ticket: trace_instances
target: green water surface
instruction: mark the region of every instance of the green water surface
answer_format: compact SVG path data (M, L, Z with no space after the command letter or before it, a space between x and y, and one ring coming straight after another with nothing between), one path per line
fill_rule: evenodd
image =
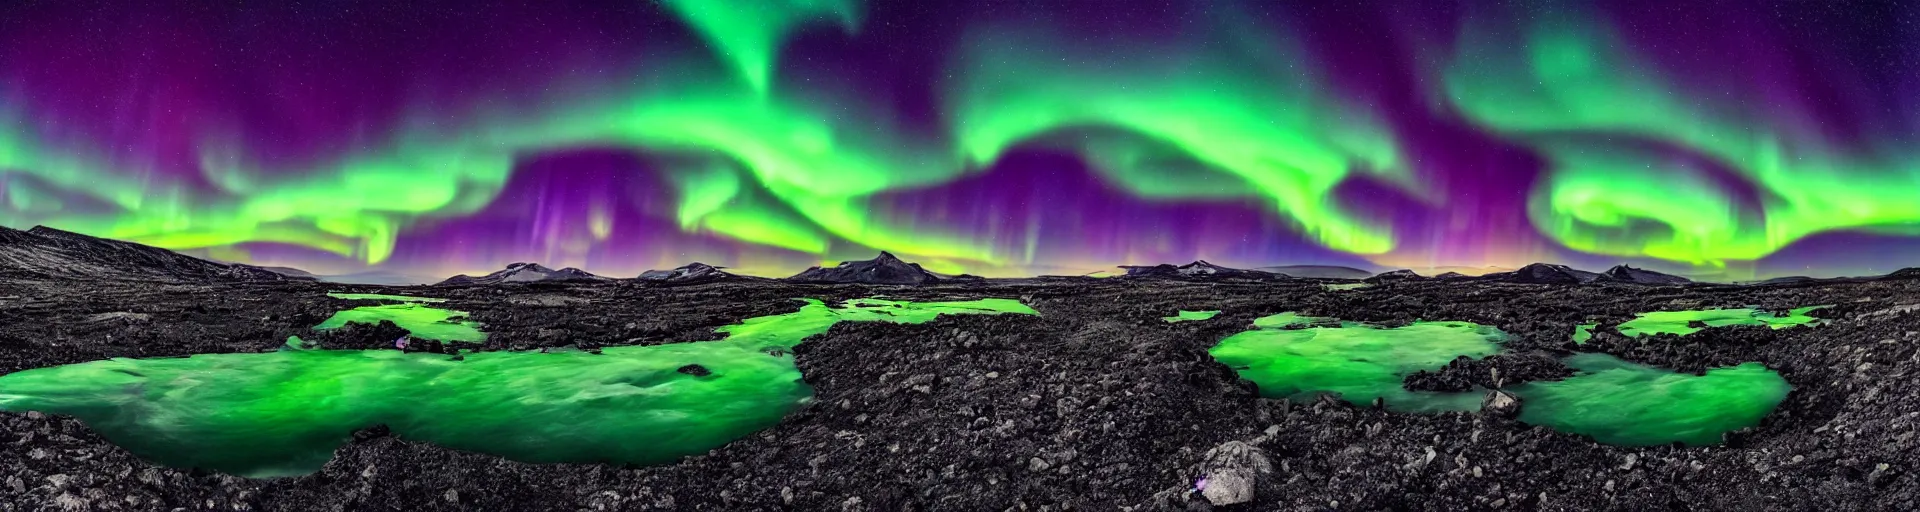
M719 341L605 348L600 355L583 352L482 352L453 356L385 350L288 350L267 353L199 355L185 358L117 359L23 371L0 377L0 410L71 414L135 454L168 466L201 468L254 477L297 475L316 471L355 428L386 423L397 436L529 462L599 462L655 464L706 451L771 425L813 395L786 350L842 321L926 322L942 314L1038 314L1029 307L1008 299L922 303L855 299L835 309L808 298L798 312L750 319L718 329L729 336ZM690 364L704 371L679 372Z
M1407 391L1403 386L1405 376L1418 370L1438 370L1459 356L1482 358L1499 352L1504 334L1496 328L1464 322L1416 322L1405 327L1385 328L1361 323L1284 313L1255 320L1256 329L1228 337L1210 351L1214 358L1258 385L1261 396L1302 400L1329 393L1356 404L1367 405L1379 397L1390 410L1405 412L1479 411L1485 392L1443 393ZM1680 442L1699 445L1719 443L1722 433L1755 425L1783 400L1790 387L1782 377L1756 362L1711 370L1702 375L1685 374L1626 362L1605 354L1580 354L1564 359L1578 374L1560 381L1531 382L1507 388L1522 398L1521 421L1593 437L1601 443L1642 446ZM1591 323L1576 327L1577 334L1591 332Z
M1767 325L1777 329L1801 325L1816 325L1823 320L1807 315L1811 311L1828 307L1823 305L1791 309L1786 316L1779 316L1752 308L1739 308L1684 311L1663 311L1643 313L1617 327L1617 331L1626 336L1631 337L1668 333L1684 336L1700 331L1702 328L1688 326L1692 321L1701 321L1708 327L1719 327L1737 325Z
M1240 376L1256 383L1262 396L1302 400L1329 393L1356 404L1369 404L1379 397L1389 409L1406 412L1477 411L1482 397L1481 393L1440 393L1407 391L1402 384L1407 375L1420 370L1437 370L1459 356L1478 358L1497 353L1505 334L1496 328L1465 322L1417 322L1403 327L1387 328L1352 322L1327 327L1328 319L1284 313L1255 320L1256 329L1229 336L1209 351L1216 360L1237 370Z
M1685 374L1631 363L1605 354L1577 354L1564 360L1580 373L1564 380L1528 382L1509 389L1522 399L1521 421L1550 427L1559 431L1587 435L1604 444L1643 446L1681 442L1692 445L1719 444L1722 433L1756 425L1783 400L1792 387L1775 372L1753 362L1706 371L1704 375Z
M391 321L400 327L410 332L410 337L451 342L484 342L486 337L479 324L465 319L466 312L431 307L418 303L404 302L400 303L358 307L337 313L313 328L317 330L327 330L342 327L349 323L361 323L376 324L383 320Z
M1584 344L1592 338L1594 329L1598 327L1598 323L1588 323L1586 324L1580 324L1575 326L1571 339L1574 344Z
M1197 311L1180 310L1173 316L1162 317L1162 320L1168 323L1173 323L1189 321L1201 321L1211 319L1222 312L1218 310L1209 310Z

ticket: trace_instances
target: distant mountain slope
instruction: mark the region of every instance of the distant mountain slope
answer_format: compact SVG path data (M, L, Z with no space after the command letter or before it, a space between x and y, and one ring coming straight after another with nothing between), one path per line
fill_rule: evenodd
M1380 283L1427 279L1411 270L1405 269L1399 269L1385 272L1363 279L1364 282L1373 283Z
M40 226L24 231L0 227L0 274L77 279L149 279L183 281L274 281L311 280L310 277L292 276L249 265L215 262L136 243L101 238Z
M1683 277L1632 267L1622 264L1611 268L1600 276L1599 280L1616 282L1655 285L1672 285L1691 284L1691 280Z
M489 285L506 283L599 280L606 279L572 267L555 270L533 263L510 263L505 269L477 277L462 275L457 275L435 285Z
M668 270L647 270L635 278L639 281L666 284L695 284L724 281L730 281L756 279L725 272L722 268L697 262Z
M1309 265L1288 265L1278 266L1260 267L1254 270L1265 272L1281 274L1286 276L1298 278L1334 279L1363 279L1373 276L1372 272L1356 268L1341 266Z
M972 276L945 276L924 270L918 264L906 262L885 251L872 260L845 261L834 267L813 267L785 279L796 282L826 283L899 284L912 285L937 283L950 281L979 279Z
M1258 280L1283 279L1287 276L1263 271L1230 268L1213 264L1204 260L1198 260L1184 265L1163 264L1150 266L1120 266L1127 271L1124 276L1133 278L1146 277L1185 279L1254 279Z
M1533 263L1511 272L1501 272L1482 275L1479 279L1485 281L1536 284L1579 284L1591 282L1599 279L1601 274L1575 269L1565 265L1541 263Z

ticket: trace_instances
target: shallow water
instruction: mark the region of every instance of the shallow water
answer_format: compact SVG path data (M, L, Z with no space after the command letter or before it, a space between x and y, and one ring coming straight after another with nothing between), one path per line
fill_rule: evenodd
M1604 354L1577 354L1564 360L1580 374L1561 381L1530 382L1510 388L1522 400L1521 421L1550 427L1560 431L1591 436L1598 442L1618 445L1641 446L1681 442L1692 445L1718 444L1723 433L1756 425L1783 400L1792 387L1775 372L1755 362L1709 370L1703 375L1691 375L1632 363Z
M1632 320L1620 324L1615 330L1626 336L1632 337L1668 333L1684 336L1700 331L1704 328L1688 326L1691 322L1700 321L1710 328L1737 325L1767 325L1777 329L1801 325L1816 325L1823 320L1807 315L1812 311L1831 306L1809 306L1790 310L1786 316L1779 316L1752 308L1740 308L1685 311L1660 311L1639 314Z
M480 324L465 319L466 312L431 307L412 302L366 306L338 312L312 329L327 330L342 327L349 323L361 323L376 324L383 320L391 321L400 327L409 331L409 337L450 342L484 342L487 336L480 328Z
M1257 383L1261 396L1302 400L1329 393L1356 404L1370 404L1379 397L1389 409L1406 412L1477 411L1483 394L1415 392L1403 388L1405 376L1420 370L1437 370L1459 356L1478 358L1497 353L1506 334L1495 328L1466 322L1417 322L1403 327L1387 328L1350 322L1328 327L1329 319L1284 313L1255 320L1256 329L1229 336L1209 351L1216 360L1235 369L1244 378Z
M453 356L385 350L289 350L268 353L199 355L185 358L117 359L24 371L0 377L0 409L72 414L136 455L170 466L203 468L256 477L305 474L318 469L354 429L384 423L401 437L530 462L603 462L653 464L708 450L773 424L812 395L786 350L842 321L926 322L942 314L1038 314L1015 300L987 299L976 301L927 303L857 300L833 309L814 299L794 313L755 318L717 329L728 334L725 340L638 347L608 347L599 355L583 352L482 352Z
M1584 344L1592 338L1594 329L1598 327L1598 323L1589 323L1576 325L1571 339L1574 344Z
M1189 321L1201 321L1211 319L1222 312L1218 310L1210 310L1196 311L1180 310L1173 316L1162 317L1162 320L1168 323L1175 323Z
M1231 335L1210 351L1214 358L1257 384L1262 397L1306 400L1322 394L1334 394L1350 402L1367 406L1379 397L1389 409L1401 412L1479 411L1485 392L1441 393L1408 391L1403 387L1405 376L1419 370L1437 370L1459 356L1479 358L1497 354L1505 335L1496 328L1464 322L1417 322L1399 329L1284 313L1255 320L1256 330ZM1653 445L1669 443L1718 444L1722 433L1755 425L1782 401L1791 387L1775 372L1755 362L1711 370L1704 375L1691 375L1630 363L1605 354L1578 354L1563 360L1579 373L1565 380L1528 383L1507 388L1522 398L1521 420L1565 432L1591 436L1601 443L1624 445ZM1584 342L1593 324L1576 326L1576 341Z

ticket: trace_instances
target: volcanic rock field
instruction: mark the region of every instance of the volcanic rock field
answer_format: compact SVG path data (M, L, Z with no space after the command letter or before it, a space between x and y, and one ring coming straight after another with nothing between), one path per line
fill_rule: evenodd
M0 409L9 398L6 374L101 360L285 351L297 336L308 350L394 351L441 358L513 350L611 358L619 347L723 342L722 326L872 298L918 304L995 298L1017 301L1039 314L941 314L923 322L841 321L765 357L789 357L813 393L770 426L678 460L651 465L598 462L531 463L428 443L383 424L337 432L339 447L318 471L263 479L142 460L72 416L20 410L0 411L0 510L1910 510L1920 507L1914 470L1920 461L1920 280L1892 277L1753 285L1650 285L1594 279L1572 284L1533 284L1510 275L1470 279L1394 278L1349 287L1354 281L1175 272L1110 278L954 279L914 275L915 286L728 278L709 266L696 284L632 278L386 287L284 279L149 278L136 271L92 279L43 264L33 267L17 263L0 277ZM1288 312L1390 328L1426 321L1472 322L1504 332L1497 356L1461 360L1404 376L1407 391L1485 394L1480 410L1419 413L1330 396L1292 400L1267 396L1208 351L1261 318ZM1574 375L1561 361L1586 352L1691 375L1754 361L1779 374L1792 389L1758 424L1726 433L1715 443L1617 446L1520 420L1529 403L1518 387ZM328 294L355 292L439 298L486 331L485 342L393 344L410 332L390 322L314 329L337 312L369 304ZM1626 337L1613 328L1645 312L1738 308L1775 312L1817 305L1815 325L1702 327L1697 333ZM681 367L686 379L726 379L727 371ZM530 415L499 419L536 425L570 419ZM1212 318L1169 322L1180 311L1215 311ZM1596 323L1590 341L1572 342L1575 326ZM422 381L413 394L448 393ZM132 406L100 415L143 415ZM636 431L632 443L662 435Z

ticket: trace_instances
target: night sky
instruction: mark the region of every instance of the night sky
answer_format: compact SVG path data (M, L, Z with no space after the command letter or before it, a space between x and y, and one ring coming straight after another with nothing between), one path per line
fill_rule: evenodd
M1206 260L1231 266L1322 264L1435 270L1551 261L1596 269L1622 262L1711 278L1867 274L1920 265L1920 5L1870 2L1659 1L1629 2L804 0L157 2L25 0L0 4L0 225L44 225L226 260L344 274L372 269L432 276L484 272L521 260L621 277L698 260L771 276L885 250L939 271L995 276L1090 272L1115 265Z

